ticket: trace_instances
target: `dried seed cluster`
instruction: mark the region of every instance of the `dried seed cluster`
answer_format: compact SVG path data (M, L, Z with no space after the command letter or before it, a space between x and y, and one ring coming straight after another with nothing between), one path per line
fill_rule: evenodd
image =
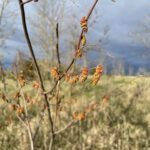
M85 66L82 70L82 72L80 76L79 81L82 83L87 79L88 75L88 68L86 67Z
M108 104L109 100L109 98L106 94L102 99L102 101L101 102L95 101L91 102L87 107L86 106L82 112L75 112L72 114L72 118L76 121L81 121L85 120L87 115L90 114L91 114L91 112L99 110L97 111L100 111L108 105L105 104Z
M95 72L92 79L92 84L95 85L97 84L100 79L101 76L103 72L103 69L102 65L98 65L96 68Z
M79 76L78 75L74 75L70 78L69 83L73 84L77 82L78 82L79 78Z
M17 108L16 111L18 114L24 114L24 108L20 106L20 107Z
M24 107L16 105L17 104L11 104L10 107L11 110L16 111L16 112L18 115L23 114L24 114Z
M58 68L56 67L52 67L54 68L51 68L50 72L52 77L57 80L59 80L59 75Z
M72 116L74 120L78 121L82 121L85 120L86 116L85 117L85 112L74 112Z
M88 22L87 17L84 16L84 18L83 16L80 22L81 27L85 33L86 32L88 31L88 27L87 22L88 24L87 20Z
M36 80L35 83L34 81L32 87L36 89L39 89L40 85Z
M74 75L66 74L65 77L65 81L71 83L71 84L75 83L79 81L82 83L87 80L88 76L88 74L89 72L87 67L84 67L82 70L81 74L79 75ZM97 84L100 79L101 76L103 72L103 68L102 65L98 65L96 68L95 72L92 79L92 84L95 85Z

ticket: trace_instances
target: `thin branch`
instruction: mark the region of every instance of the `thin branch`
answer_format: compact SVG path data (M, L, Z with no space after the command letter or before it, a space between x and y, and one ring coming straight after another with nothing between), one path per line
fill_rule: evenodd
M30 146L31 150L34 150L34 146L31 132L30 133L30 128L22 119L18 114L17 117L22 124L24 125L27 130L30 142Z
M54 133L55 135L59 134L63 132L67 129L74 125L74 124L78 122L79 121L72 121L62 129L58 131L57 131Z
M60 71L61 61L60 62L60 57L59 42L59 25L57 22L56 27L56 51L58 66L58 71ZM59 80L57 85L55 97L56 97L56 106L54 122L55 126L56 126L57 117L58 113L59 103L60 103L59 98L60 85L60 81Z
M27 132L30 132L31 136L33 135L32 132L31 126L30 123L28 116L28 112L26 100L24 92L21 86L19 80L18 82L18 78L17 81L19 86L19 90L21 95L23 99L23 101L25 112L24 116L27 124L28 128L29 131ZM31 142L33 143L33 139Z
M53 88L48 91L44 92L42 92L42 94L47 95L48 94L52 94L56 87L57 87L58 81L56 81L55 86L54 84ZM61 77L58 79L61 80L63 78Z
M34 64L36 68L37 72L40 82L42 91L45 91L45 89L41 73L38 65L37 62L32 46L31 41L29 36L27 27L26 22L26 17L24 7L24 5L22 5L22 0L18 0L19 2L21 13L22 23L23 27L26 40L31 54L32 58L34 62ZM47 106L49 120L51 127L51 139L53 142L54 135L53 122L51 114L50 106L47 95L44 95L45 102Z
M55 112L55 116L54 123L56 127L56 123L58 114L59 105L60 103L61 102L59 98L60 86L60 82L59 80L57 85L55 97L56 97L56 106L55 110L56 108Z
M32 1L37 2L39 0L28 0L26 1L21 3L21 5L24 5Z
M65 72L59 79L60 80L63 78L70 69L75 62L76 58L74 57L71 62L68 66ZM95 1L88 13L87 18L88 21L96 5L99 0L95 0ZM78 44L77 49L79 49L81 44L81 40L83 35L84 34L83 29L82 29L80 34ZM59 81L57 81L52 89L48 91L43 93L43 94L47 95L45 94L51 94L57 86L58 82Z
M88 21L96 5L99 0L95 0L95 1L88 13L87 17L87 21ZM83 29L82 29L80 34L78 43L77 48L78 50L80 48L81 42L82 37L84 33ZM68 72L74 63L76 59L75 60L75 56L66 70L66 74Z
M61 62L60 59L59 46L59 24L57 22L56 27L56 52L58 64L58 68L60 69Z
M95 0L95 1L88 13L87 17L87 21L88 21L96 5L99 0ZM81 40L84 33L83 29L82 29L80 34L78 42L77 49L79 49L81 44ZM67 73L70 69L74 63L76 59L75 57L74 57L66 70L65 73Z

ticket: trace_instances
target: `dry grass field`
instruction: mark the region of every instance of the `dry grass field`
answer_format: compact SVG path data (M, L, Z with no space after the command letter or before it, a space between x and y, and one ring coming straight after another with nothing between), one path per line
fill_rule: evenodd
M87 80L85 84L78 83L71 85L65 82L65 80L60 92L61 101L58 116L55 120L55 125L56 137L54 143L54 150L150 150L150 78L141 76L137 77L127 76L106 76L104 75L98 85L92 87L90 79ZM19 119L15 111L12 110L10 104L5 103L1 98L0 103L0 144L0 150L25 150L29 149L29 144L27 131L23 123ZM27 102L27 106L30 124L33 131L40 122L39 132L35 139L35 149L40 150L47 149L47 143L48 137L47 132L49 129L49 124L46 118L47 117L46 112L42 113L43 117L41 121L39 121L39 116L43 103L41 94L39 90L31 88L33 83L32 81L28 81L22 89L25 95L29 97L31 101ZM9 78L6 80L7 84L7 95L11 103L24 103L22 98L15 99L15 95L18 89L17 84L14 80ZM82 121L74 121L73 118L74 112L84 112L85 115ZM53 109L53 105L55 105L55 96L50 102L52 109L52 116L55 117L55 109ZM50 86L49 81L45 81L48 90ZM0 82L0 90L3 89L3 84ZM61 131L57 135L57 131Z

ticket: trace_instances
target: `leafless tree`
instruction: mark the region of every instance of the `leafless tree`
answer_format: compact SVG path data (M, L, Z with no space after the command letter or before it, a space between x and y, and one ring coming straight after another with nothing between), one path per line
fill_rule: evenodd
M4 46L4 43L14 31L14 29L13 29L15 21L14 22L16 14L13 11L10 4L11 3L13 2L10 0L1 0L0 3L0 48L3 44Z
M37 15L36 19L31 18L33 35L34 36L38 37L37 39L33 38L36 46L41 50L45 52L46 56L46 62L48 62L49 67L57 62L54 58L56 58L56 49L57 49L56 45L57 41L56 34L56 28L57 22L59 25L59 39L60 55L63 57L61 58L63 62L68 61L72 57L72 53L74 49L76 49L77 45L76 44L76 40L79 35L80 28L79 24L80 18L76 15L76 11L81 11L84 9L79 8L72 10L68 9L68 2L70 4L69 5L73 5L74 7L78 7L78 6L75 1L71 0L72 1L64 0L56 0L58 1L52 0L44 0L39 2L39 7L37 6L35 7L35 11ZM83 62L83 66L87 66L88 64L87 52L92 51L96 52L97 53L103 53L103 55L107 55L107 53L102 47L108 36L109 30L109 26L105 26L103 29L103 33L99 36L93 45L87 45L84 49ZM95 10L93 14L93 18L90 20L89 24L89 28L93 28L94 30L94 26L100 19L101 13L100 15L99 11ZM91 35L86 39L90 42L90 37L92 37L95 35ZM84 8L88 7L88 5L87 4Z
M150 24L149 26L150 22L150 15L148 15L145 17L146 18L142 20L139 27L138 31L133 31L131 34L132 38L138 43L146 47L148 49L144 51L143 54L144 57L149 57L150 55L149 56L150 42Z
M44 52L47 62L49 62L49 64L47 65L51 66L52 62L57 62L54 58L56 57L56 53L57 37L56 32L57 24L59 24L59 33L61 33L61 24L58 23L62 21L64 13L64 9L66 2L66 0L57 0L59 1L51 0L41 0L43 1L39 1L38 6L35 7L35 12L37 16L37 19L33 19L31 18L33 34L33 36L39 37L34 40L34 41L39 49L43 51L41 52Z
M5 41L11 36L14 31L13 27L14 23L15 17L16 16L14 12L12 12L10 4L11 3L13 2L10 0L1 0L0 3L0 52L1 50L4 46L5 45ZM6 86L5 75L5 71L3 65L3 54L0 54L1 55L0 60L0 66L1 70L0 74L2 77L2 81L4 85L4 91L6 91Z

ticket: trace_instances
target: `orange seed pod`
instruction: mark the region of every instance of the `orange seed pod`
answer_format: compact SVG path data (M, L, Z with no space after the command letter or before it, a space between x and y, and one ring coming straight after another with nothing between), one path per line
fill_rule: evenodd
M71 77L69 81L72 85L73 84L75 83L79 80L79 76L77 75L75 75Z
M24 108L22 107L18 107L16 111L18 114L23 114L24 112Z
M96 68L95 72L92 79L92 84L95 85L97 84L100 79L101 76L103 72L103 67L100 65L99 64Z
M37 81L35 81L32 86L33 88L38 89L39 89L40 85Z
M74 120L78 121L82 121L85 120L85 112L74 112L72 116Z
M85 67L82 69L82 73L81 73L79 81L82 82L83 82L87 79L88 75L88 69L89 68Z
M105 104L109 102L109 98L106 94L102 99L103 99L103 103Z
M103 70L103 66L102 65L98 65L96 68L96 73L101 74L102 74Z
M86 113L82 112L78 114L78 119L79 121L84 120L85 120L85 114Z
M83 16L80 22L81 27L85 33L86 32L88 31L87 19L88 18L84 16L84 18Z
M50 72L53 78L57 80L59 79L59 75L57 67L52 67L54 68L51 68Z

